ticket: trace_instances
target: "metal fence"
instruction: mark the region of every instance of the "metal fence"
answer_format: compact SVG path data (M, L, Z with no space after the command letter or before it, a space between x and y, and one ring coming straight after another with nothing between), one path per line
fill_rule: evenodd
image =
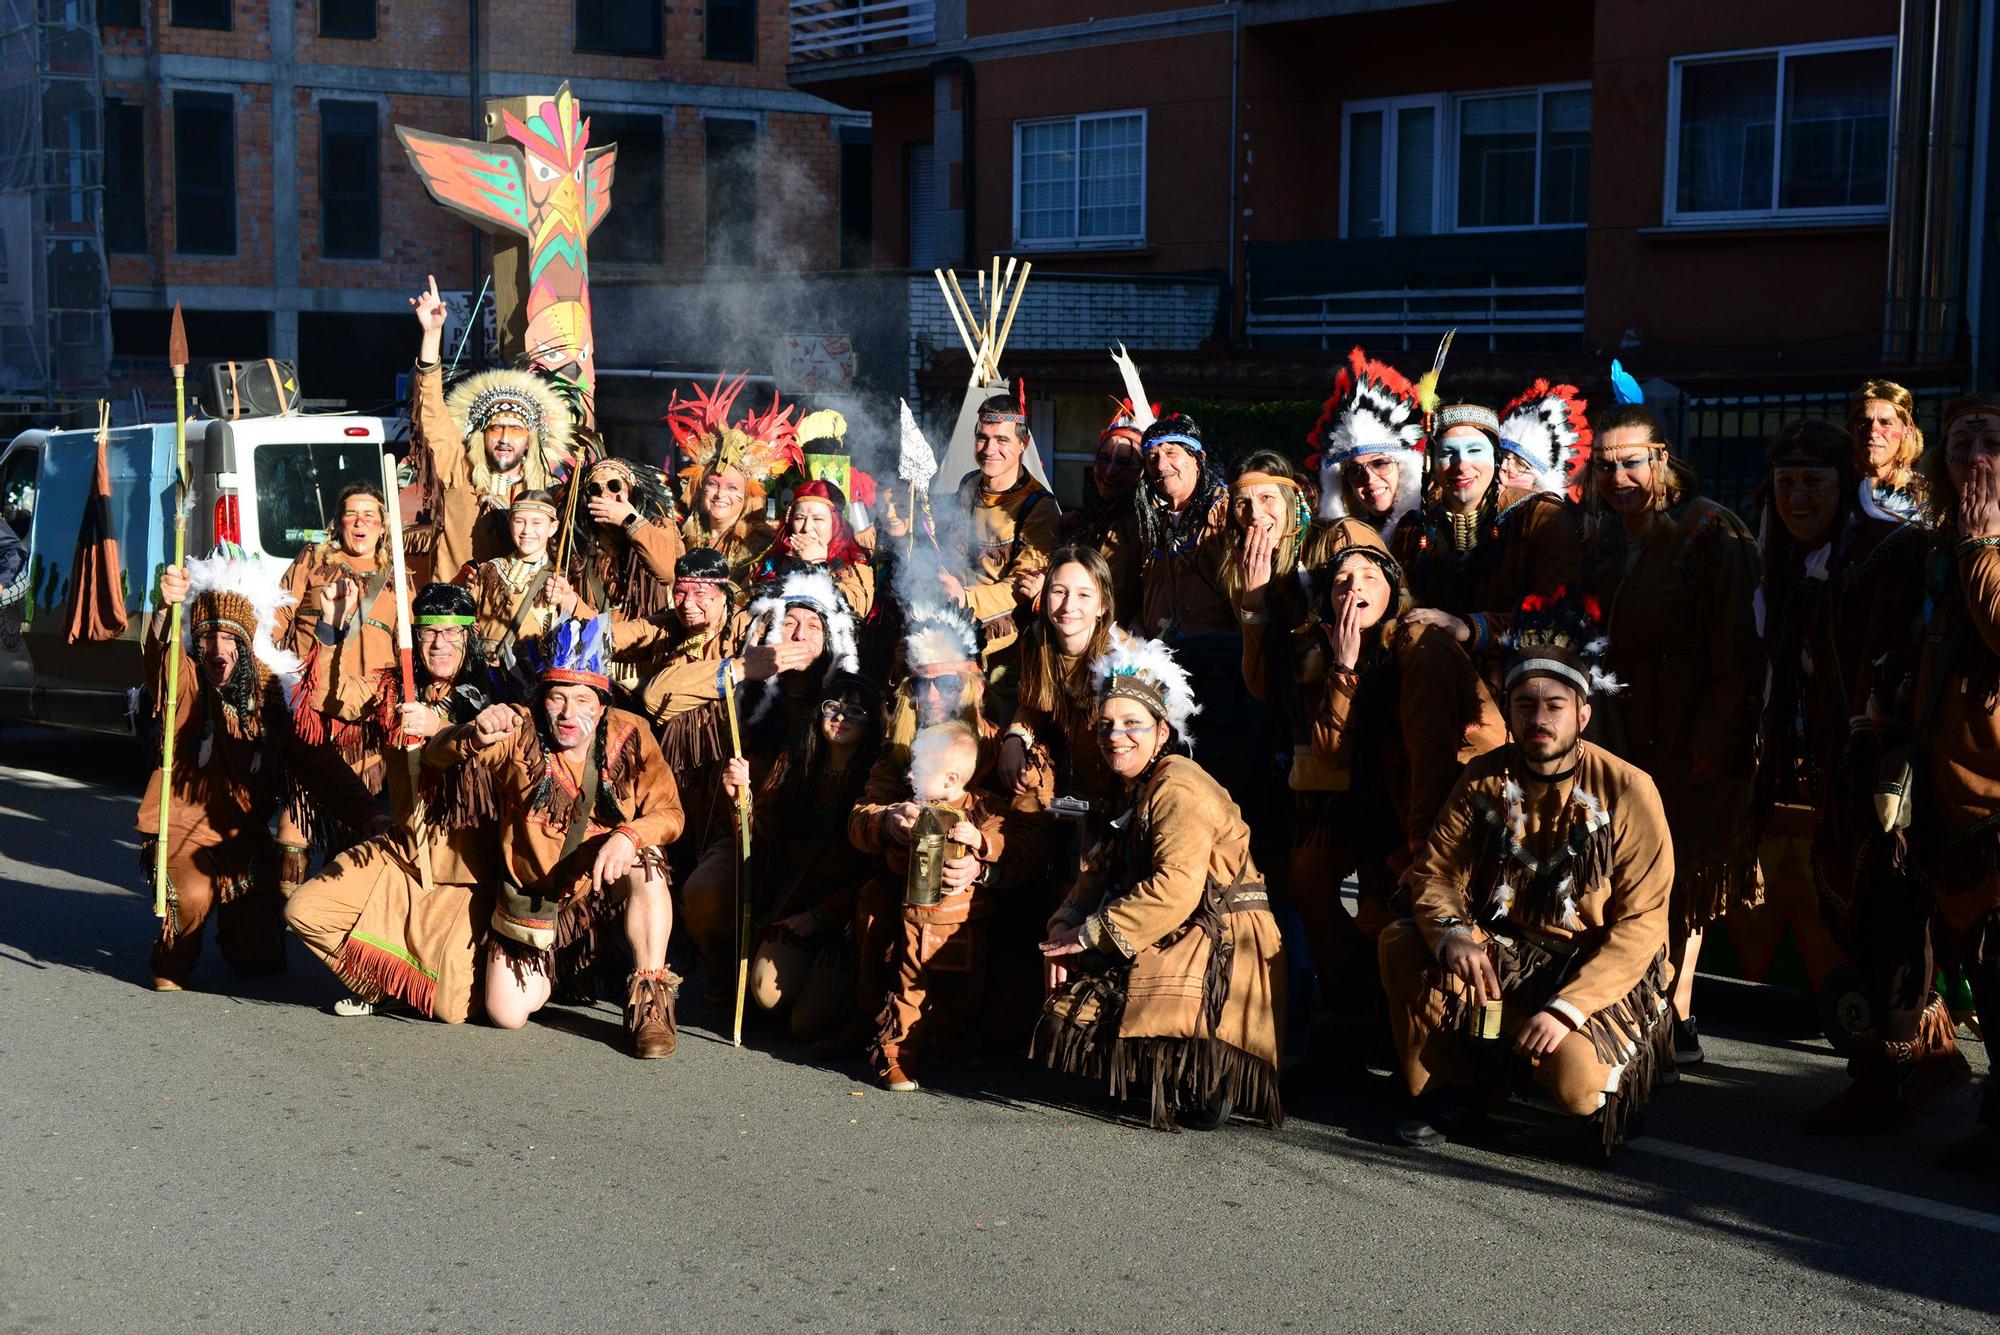
M1765 452L1772 438L1787 424L1808 417L1844 424L1848 395L1838 392L1810 393L1705 397L1684 395L1677 401L1651 404L1662 417L1677 448L1700 472L1703 494L1731 508L1755 525L1754 495L1765 474ZM1955 388L1914 389L1917 421L1928 443L1935 440L1939 414L1945 402L1963 391Z

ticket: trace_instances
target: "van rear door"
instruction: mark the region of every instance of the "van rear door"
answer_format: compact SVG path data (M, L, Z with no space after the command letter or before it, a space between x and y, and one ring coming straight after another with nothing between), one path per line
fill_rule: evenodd
M288 565L306 546L323 540L337 521L337 501L342 488L356 481L380 486L384 426L374 417L303 417L289 416L211 423L208 455L213 469L217 537L230 536L267 562Z

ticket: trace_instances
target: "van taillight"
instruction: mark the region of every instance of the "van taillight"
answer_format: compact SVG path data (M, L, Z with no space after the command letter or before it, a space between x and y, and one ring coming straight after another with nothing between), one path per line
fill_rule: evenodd
M367 437L370 433L368 428L356 426L351 426L344 429L344 435L348 437Z
M238 499L234 492L228 492L219 496L215 502L213 518L214 539L218 542L225 541L241 544L241 529Z

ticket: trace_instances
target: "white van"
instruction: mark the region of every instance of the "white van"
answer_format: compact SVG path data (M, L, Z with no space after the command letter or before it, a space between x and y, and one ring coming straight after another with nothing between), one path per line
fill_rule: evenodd
M159 570L172 559L176 487L175 426L169 423L116 428L107 436L113 524L119 544L130 623L124 635L110 642L69 644L65 639L71 566L96 467L96 434L94 430L23 431L0 454L0 513L28 547L31 575L29 595L0 612L0 719L123 734L135 732L131 693L143 682L140 646ZM355 480L380 484L386 424L373 416L286 416L188 422L187 441L192 494L186 545L189 556L204 555L222 540L236 541L280 572L308 544L325 538L339 490Z

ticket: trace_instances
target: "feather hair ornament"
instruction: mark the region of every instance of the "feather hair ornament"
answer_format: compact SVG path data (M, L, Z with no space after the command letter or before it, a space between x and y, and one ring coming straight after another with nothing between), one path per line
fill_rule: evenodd
M1119 635L1114 638L1109 648L1092 663L1091 672L1098 702L1114 697L1134 699L1172 727L1175 737L1187 746L1194 743L1190 727L1193 717L1201 712L1186 668L1179 664L1170 648L1161 640Z
M954 604L940 603L908 609L905 614L904 659L906 667L930 666L978 662L978 642L977 627L967 613Z
M1121 341L1110 355L1120 373L1126 392L1124 404L1130 418L1129 425L1141 433L1157 419L1159 406L1148 399L1136 364Z
M1632 405L1643 404L1645 400L1644 392L1638 381L1623 367L1621 361L1614 359L1611 365L1610 377L1613 385L1615 402L1621 405Z

